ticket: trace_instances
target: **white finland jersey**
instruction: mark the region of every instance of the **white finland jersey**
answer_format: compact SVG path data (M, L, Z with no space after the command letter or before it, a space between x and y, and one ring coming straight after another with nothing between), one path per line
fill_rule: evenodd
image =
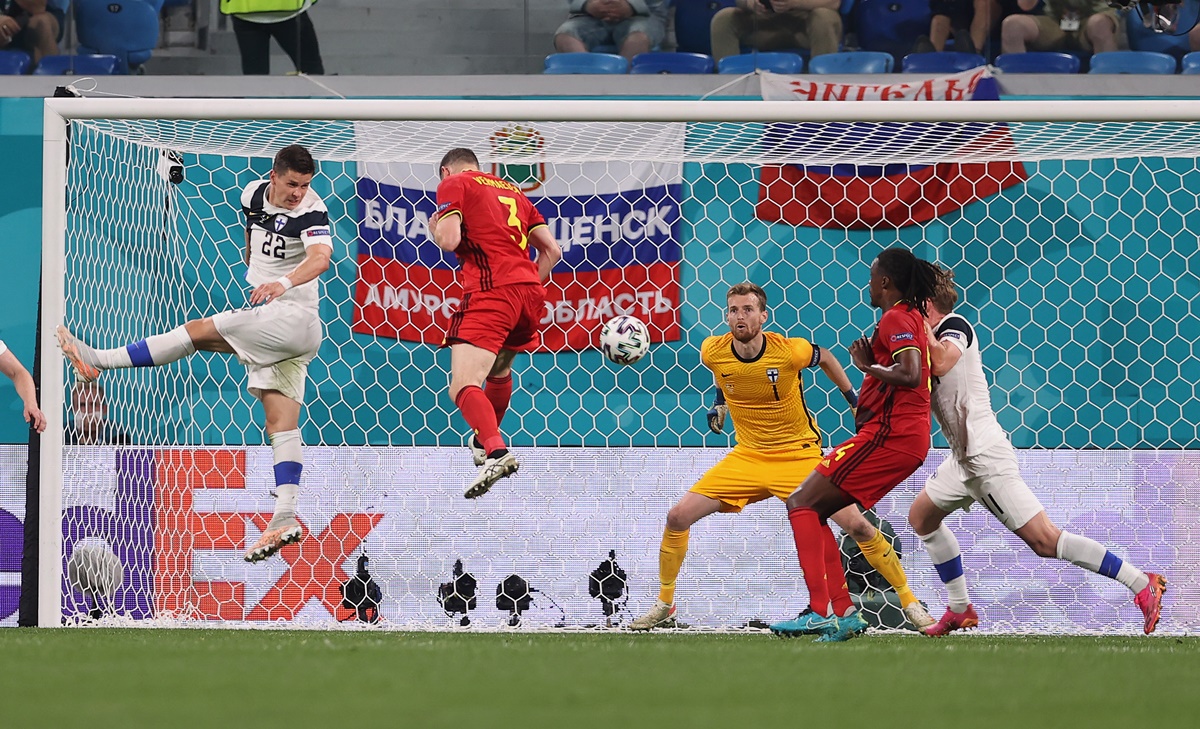
M956 458L960 459L977 455L1008 437L997 420L991 405L988 383L983 369L978 340L972 328L965 318L953 313L944 317L935 332L938 342L949 342L963 351L961 357L946 375L933 378L931 398L932 410Z
M249 265L245 280L253 287L276 280L292 271L304 260L306 248L314 244L332 245L332 241L327 208L319 196L310 188L299 206L293 210L274 206L267 199L268 179L249 183L240 197L249 237ZM317 310L319 303L319 278L288 290L279 298Z

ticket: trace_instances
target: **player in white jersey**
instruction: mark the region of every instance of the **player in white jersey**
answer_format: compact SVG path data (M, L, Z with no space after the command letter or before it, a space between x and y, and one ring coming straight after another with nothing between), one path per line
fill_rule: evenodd
M1152 633L1158 622L1166 581L1160 574L1146 573L1119 558L1096 541L1057 528L1046 515L1044 508L1020 475L1014 448L993 412L976 333L965 318L952 312L959 298L949 271L929 304L927 321L933 379L931 407L952 452L936 470L910 508L909 521L923 543L949 593L949 607L940 621L924 629L925 635L938 636L979 625L979 618L969 600L958 541L942 521L952 512L979 502L1041 557L1062 559L1128 586L1144 618L1144 633Z
M294 514L303 462L299 424L308 364L316 356L322 335L319 313L319 277L328 269L333 249L327 207L310 186L317 167L309 151L300 145L290 145L277 153L268 179L250 183L240 195L245 217L247 280L252 287L248 307L194 320L172 330L119 348L103 350L89 348L60 325L57 338L79 381L94 381L104 369L166 365L201 350L234 354L247 367L249 392L263 403L266 431L274 452L276 491L275 514L262 535L244 556L249 563L267 559L286 544L300 541L305 534Z

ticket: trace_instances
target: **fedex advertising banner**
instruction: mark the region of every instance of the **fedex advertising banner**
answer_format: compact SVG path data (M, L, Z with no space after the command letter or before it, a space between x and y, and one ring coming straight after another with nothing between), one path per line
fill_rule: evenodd
M305 540L256 565L241 558L266 525L272 509L272 456L269 448L225 449L70 447L64 456L64 533L67 556L84 543L114 552L124 572L111 604L122 620L184 620L210 624L282 622L327 627L353 615L342 604L341 588L366 553L371 576L382 590L381 616L390 628L458 629L458 616L446 616L437 599L439 583L449 582L456 559L478 580L478 606L471 616L475 627L502 629L510 616L493 605L496 586L515 573L539 591L522 624L528 627L581 626L603 623L602 607L588 592L588 576L613 549L628 578L631 599L619 619L642 613L657 594L658 551L664 517L675 500L728 451L717 448L537 448L521 452L522 470L478 501L464 502L461 492L475 471L462 448L308 447L298 515L309 531ZM1096 539L1131 564L1166 575L1172 590L1158 630L1168 635L1200 630L1200 514L1191 495L1200 470L1200 457L1193 451L1022 451L1017 452L1023 474L1057 526ZM1142 619L1128 590L1118 583L1059 560L1039 558L981 507L947 519L961 544L968 583L985 632L1141 633ZM692 626L718 628L795 615L807 602L783 503L771 498L735 516L716 516L694 527L678 594L681 616ZM922 468L881 502L876 511L895 525L911 587L936 613L945 601L944 586L905 520L908 506L946 453L934 450ZM84 616L95 600L65 584L64 617Z
M595 346L601 324L616 315L631 314L647 322L653 342L672 341L681 338L678 320L682 168L679 163L627 161L555 163L539 161L543 149L554 144L557 126L479 125L480 144L474 148L483 160L483 169L518 185L538 208L565 254L549 280L542 335L544 351L580 350ZM353 332L439 345L449 318L462 296L456 258L437 249L429 232L429 219L435 210L438 172L435 164L361 163L357 182L359 246Z

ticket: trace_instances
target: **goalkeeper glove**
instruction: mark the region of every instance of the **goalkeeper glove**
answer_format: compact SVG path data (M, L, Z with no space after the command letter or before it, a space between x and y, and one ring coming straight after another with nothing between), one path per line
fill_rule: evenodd
M712 432L718 434L722 433L729 409L725 402L725 397L723 391L718 388L713 407L707 413L707 420L708 426Z
M856 416L858 403L858 393L852 386L851 388L842 392L844 398L850 406L852 416Z

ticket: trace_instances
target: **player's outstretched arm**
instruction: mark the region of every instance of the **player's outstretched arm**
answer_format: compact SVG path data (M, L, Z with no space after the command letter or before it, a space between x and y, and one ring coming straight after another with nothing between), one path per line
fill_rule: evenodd
M926 332L929 345L931 375L941 377L947 374L957 363L962 355L962 350L952 342L938 339L930 326L926 322Z
M563 252L547 226L539 226L530 232L530 242L538 252L538 257L537 261L539 277L542 282L547 280L553 268L562 258Z
M5 351L0 357L0 371L12 380L16 390L24 404L24 418L39 433L43 432L46 426L45 416L38 406L34 381L29 373L11 351Z
M268 303L280 297L290 288L307 283L317 278L329 269L332 252L331 246L320 244L312 244L307 247L305 259L294 270L275 281L260 285L251 293L250 302L253 305Z
M842 365L830 351L818 346L819 354L819 365L822 370L842 393L852 410L857 408L858 394L849 379Z

